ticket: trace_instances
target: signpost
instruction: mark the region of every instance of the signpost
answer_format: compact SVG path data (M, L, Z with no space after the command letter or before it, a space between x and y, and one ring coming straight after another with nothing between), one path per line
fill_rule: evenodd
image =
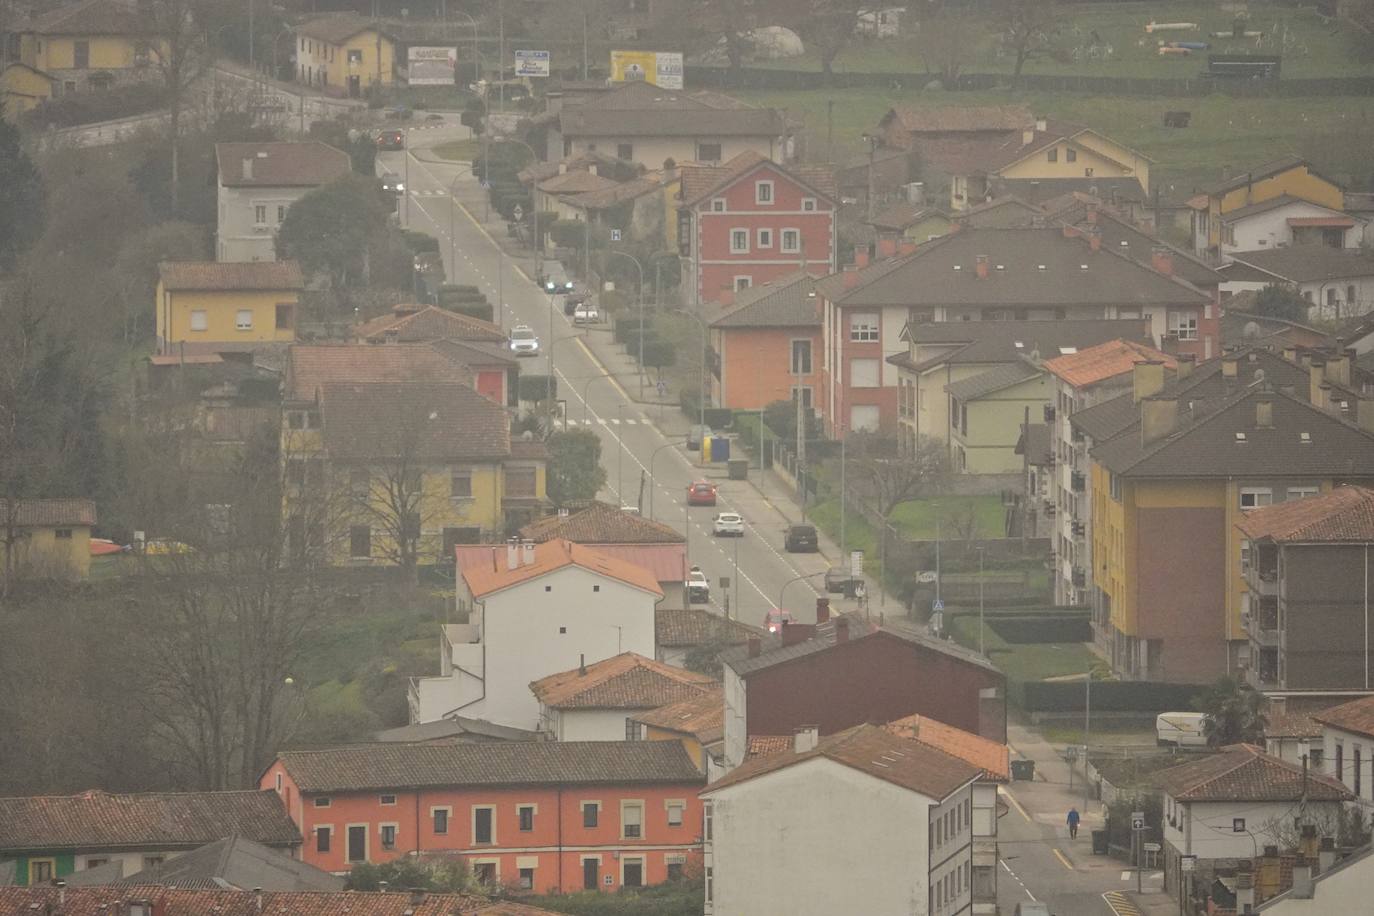
M457 49L452 47L432 47L412 46L407 49L407 81L409 85L454 85L456 76Z
M1133 854L1137 878L1137 893L1142 892L1142 883L1143 833L1146 828L1145 815L1144 811L1133 811L1131 817L1131 822Z
M551 73L551 56L549 51L543 50L516 50L514 54L515 58L515 77L520 78L524 77L543 78L549 77Z
M857 578L863 574L864 551L860 550L855 550L850 552L849 561L850 559L850 572L851 576Z
M610 234L610 240L613 242L621 242L621 229L611 229Z
M1179 860L1180 870L1179 893L1179 910L1180 916L1184 916L1186 902L1191 895L1192 876L1196 869L1197 855L1182 855Z

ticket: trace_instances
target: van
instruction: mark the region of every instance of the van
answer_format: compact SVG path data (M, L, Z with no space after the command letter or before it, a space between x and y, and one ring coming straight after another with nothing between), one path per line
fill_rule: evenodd
M1157 744L1161 746L1196 747L1203 747L1207 745L1204 724L1207 717L1203 712L1167 712L1158 715L1156 722Z

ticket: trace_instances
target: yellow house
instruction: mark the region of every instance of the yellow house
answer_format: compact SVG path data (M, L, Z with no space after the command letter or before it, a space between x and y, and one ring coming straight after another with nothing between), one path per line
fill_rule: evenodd
M121 82L155 77L158 55L166 45L152 34L148 23L140 16L136 5L118 0L83 0L36 15L11 28L10 34L17 37L19 62L52 77L55 82L53 94L105 87Z
M376 85L387 86L393 84L395 61L395 43L377 21L349 13L311 19L296 28L297 81L354 98L360 97L366 87Z
M722 689L713 689L688 699L652 710L634 717L640 727L642 740L679 740L694 763L703 774L707 773L713 760L719 760L724 740L724 699Z
M213 351L251 349L267 343L288 343L294 340L299 296L304 284L299 264L294 261L262 262L161 262L155 300L157 346L160 355Z
M1339 185L1314 171L1306 161L1296 156L1289 156L1226 178L1190 199L1187 204L1193 211L1192 223L1194 247L1196 253L1217 252L1222 242L1223 216L1237 210L1283 196L1309 202L1336 211L1344 212L1344 192Z
M13 122L22 114L36 107L53 96L57 80L50 75L27 64L13 63L0 71L0 115Z
M61 579L84 579L89 575L91 530L96 521L95 503L87 499L33 499L13 502L0 499L0 580L12 574L17 578Z

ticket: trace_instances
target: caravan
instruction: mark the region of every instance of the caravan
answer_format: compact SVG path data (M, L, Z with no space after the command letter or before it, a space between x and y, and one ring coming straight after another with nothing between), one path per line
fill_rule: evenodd
M1208 745L1204 727L1207 715L1199 712L1167 712L1158 715L1156 722L1157 744L1161 746L1202 747Z

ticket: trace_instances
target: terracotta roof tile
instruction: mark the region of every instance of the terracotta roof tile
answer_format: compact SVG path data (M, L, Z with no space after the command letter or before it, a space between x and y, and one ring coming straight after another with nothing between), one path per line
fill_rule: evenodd
M1311 718L1320 723L1344 730L1374 737L1374 697L1364 697L1321 712L1311 714Z
M716 686L693 697L637 715L634 720L650 727L692 735L705 744L717 740L723 735L724 721L724 709L723 688Z
M393 336L400 342L416 342L443 339L504 343L508 337L498 325L467 315L450 311L431 305L405 305L394 306L392 312L370 320L354 328L354 336L360 340L382 342Z
M1251 539L1270 539L1280 542L1307 542L1374 541L1374 491L1359 486L1345 485L1321 495L1247 511L1237 526Z
M585 170L573 170L553 176L538 183L537 187L541 191L552 194L572 195L600 191L618 187L618 183L613 180Z
M1312 800L1349 800L1354 797L1340 782L1325 776L1304 772L1302 768L1270 755L1254 745L1238 744L1223 748L1219 753L1161 771L1154 776L1154 783L1175 799L1181 801L1296 801L1306 797Z
M345 152L318 141L297 142L247 142L217 143L215 149L219 181L227 187L312 187L326 184L351 174L351 160ZM245 172L245 161L250 162L249 170Z
M1264 735L1269 738L1319 738L1322 734L1322 725L1313 717L1322 713L1318 712L1309 713L1285 712L1277 715L1273 714L1268 715Z
M567 516L549 516L526 525L518 531L521 537L539 542L561 538L580 544L681 544L686 539L672 527L599 501L591 501Z
M301 290L305 285L299 264L292 260L272 262L234 262L164 261L159 264L159 277L165 289L174 291L182 290L223 291L250 290L274 291Z
M442 351L431 345L418 343L381 346L363 344L341 345L292 345L287 354L285 401L312 401L322 387L329 384L387 382L454 382L470 384L471 375L467 367L445 356Z
M749 735L748 742L746 761L761 757L769 756L792 750L794 740L791 736Z
M607 209L648 194L663 191L666 182L660 177L643 176L616 184L612 187L576 194L567 198L570 205L585 210L594 210Z
M747 150L718 166L684 166L682 170L682 200L684 206L691 206L721 191L757 168L766 167L806 186L832 201L837 198L837 188L833 169L820 166L785 166L770 160L756 151Z
M478 564L462 569L462 577L473 597L478 599L562 568L575 565L662 597L663 592L651 572L596 550L559 538L534 545L534 562L511 569L503 562L496 562L491 565ZM505 560L498 555L497 561Z
M694 697L703 691L717 686L718 682L710 676L671 666L630 652L621 654L587 666L551 675L531 683L529 687L542 705L557 709L652 709Z
M123 846L198 847L234 833L270 846L294 846L302 840L275 792L257 790L177 793L111 794L94 790L77 795L0 798L0 850L92 849Z
M459 912L476 916L538 916L552 911L518 903L469 895L429 894L421 903L414 904L409 893L317 892L263 892L260 907L258 896L253 890L191 889L133 885L123 886L69 887L61 890L55 887L0 887L0 914L59 913L63 916L107 916L127 912L129 903L149 901L160 916L362 916L450 916ZM59 907L59 895L65 901Z
M94 526L96 522L96 506L92 499L34 499L17 501L14 516L14 524L20 527L41 526ZM8 501L0 499L0 527L10 521L10 509Z
M1169 369L1177 369L1177 361L1174 357L1137 342L1128 340L1112 340L1075 353L1058 356L1048 360L1043 364L1046 370L1075 387L1087 387L1132 372L1135 363L1153 361L1162 362Z
M762 630L733 619L727 619L701 608L658 608L655 615L656 627L656 642L661 647L679 648L701 646L717 640L727 645L743 645L750 635L764 635Z
M888 723L883 728L892 734L928 745L960 759L978 768L984 779L1005 782L1010 779L1009 750L1007 746L921 715L911 715Z
M465 459L500 459L511 455L509 417L504 408L462 383L420 382L329 383L321 387L320 410L323 443L332 460L359 463L379 463L391 460L439 463Z

